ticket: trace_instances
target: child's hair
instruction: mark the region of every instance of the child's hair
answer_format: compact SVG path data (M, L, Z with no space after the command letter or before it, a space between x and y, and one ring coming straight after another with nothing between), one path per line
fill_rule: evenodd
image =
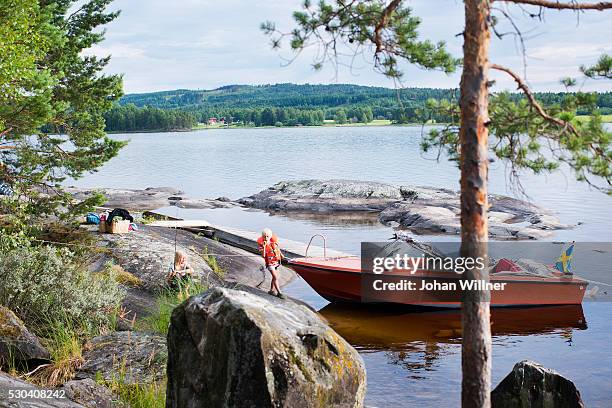
M174 258L174 270L177 270L182 259L183 259L187 260L187 256L185 252L181 250L177 250L175 253Z
M266 237L266 236L271 238L273 236L272 232L270 228L264 228L262 232L262 237Z

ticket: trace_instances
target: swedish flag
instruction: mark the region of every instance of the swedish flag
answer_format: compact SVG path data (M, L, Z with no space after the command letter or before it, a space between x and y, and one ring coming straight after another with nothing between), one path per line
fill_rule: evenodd
M558 259L555 265L555 269L556 269L564 273L570 274L572 273L571 268L571 262L573 254L573 251L575 243L573 241L570 246L562 252L561 256Z

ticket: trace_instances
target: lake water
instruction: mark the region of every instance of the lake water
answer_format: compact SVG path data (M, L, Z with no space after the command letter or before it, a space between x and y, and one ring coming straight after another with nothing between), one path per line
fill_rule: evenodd
M281 180L313 178L322 179L341 178L444 187L458 189L459 172L453 163L435 161L433 155L425 155L419 151L421 127L335 127L330 128L224 129L179 133L112 135L117 139L130 140L129 145L99 171L70 184L86 187L143 188L154 186L173 186L193 197L227 196L233 199L255 193ZM367 405L373 407L435 406L456 407L460 400L460 321L456 312L418 313L394 310L380 311L341 308L329 304L298 278L286 289L287 293L300 298L319 310L330 322L334 328L362 353L368 373ZM612 353L610 349L612 305L608 302L585 302L582 307L515 309L493 312L493 383L497 384L521 359L532 359L560 372L575 381L588 407L612 407ZM205 219L218 224L256 230L268 225L281 237L304 241L317 232L327 236L329 247L357 255L361 241L387 240L393 231L379 224L374 217L367 219L344 216L288 216L238 208L213 210L185 210L170 206L164 212L182 218ZM566 169L554 174L534 176L527 174L520 180L529 200L554 211L563 223L581 224L571 231L560 231L551 239L559 241L612 241L612 198L575 181L571 173ZM494 193L514 195L502 162L491 163L489 190ZM450 240L446 237L423 237L424 240Z

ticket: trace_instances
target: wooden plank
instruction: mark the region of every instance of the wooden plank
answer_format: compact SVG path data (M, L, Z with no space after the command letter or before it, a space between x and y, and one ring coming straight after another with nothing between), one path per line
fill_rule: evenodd
M193 227L208 227L212 225L209 222L204 220L158 220L146 225L160 227L176 228Z
M259 253L257 241L261 233L234 228L216 225L203 220L160 220L147 225L175 228L184 228L193 232L197 232L200 228L208 233L205 234L223 243L246 250L253 253ZM286 239L279 237L280 245L284 255L288 258L305 257L306 253L307 243ZM352 256L349 254L328 248L325 251L322 246L316 245L311 245L308 251L308 256L313 257L323 257L324 253L328 257L341 257ZM157 216L162 216L153 212L148 212L152 215ZM312 241L318 243L322 240L319 238Z

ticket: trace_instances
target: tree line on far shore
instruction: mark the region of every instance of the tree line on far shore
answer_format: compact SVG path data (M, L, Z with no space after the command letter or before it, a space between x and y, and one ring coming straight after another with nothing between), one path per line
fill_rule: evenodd
M319 126L324 124L327 119L339 124L356 123L370 123L374 118L372 109L368 107L343 108L331 109L286 108L222 109L191 111L175 109L169 110L146 106L141 109L133 104L127 105L116 105L105 115L106 123L106 130L111 132L124 131L160 131L183 130L191 129L200 123L207 124L211 121L237 126L259 127L264 126ZM393 120L393 115L388 118ZM388 117L379 117L383 119Z
M106 130L111 132L132 131L157 131L190 130L199 124L220 123L235 126L318 126L327 123L343 124L352 123L369 123L376 119L390 121L397 124L430 122L443 123L451 121L442 111L427 109L432 102L458 99L458 92L448 89L412 88L400 91L384 88L366 87L354 85L307 85L280 84L263 86L229 86L210 91L181 90L141 94L126 95L105 114ZM562 92L536 93L537 98L545 106L561 105L567 93ZM612 92L597 93L597 109L600 114L612 114ZM520 94L510 94L511 99L522 99ZM589 109L577 114L592 114Z

